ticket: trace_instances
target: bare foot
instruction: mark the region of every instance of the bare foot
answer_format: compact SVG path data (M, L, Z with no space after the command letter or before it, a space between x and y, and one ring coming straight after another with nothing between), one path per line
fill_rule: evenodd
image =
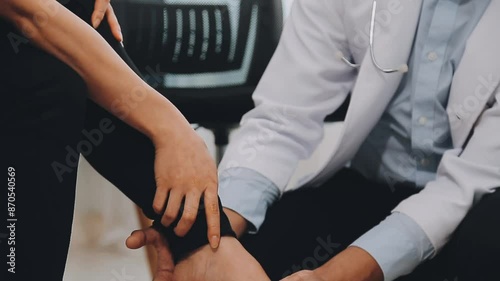
M268 281L270 280L260 265L243 247L237 239L230 237L222 237L219 248L216 250L211 249L208 245L197 250L185 259L176 265L174 273L174 280L177 281Z

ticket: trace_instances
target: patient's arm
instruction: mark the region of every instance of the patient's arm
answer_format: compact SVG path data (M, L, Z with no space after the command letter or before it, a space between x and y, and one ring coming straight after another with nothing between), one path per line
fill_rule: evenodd
M73 68L85 81L89 91L89 96L98 104L150 138L156 149L155 166L156 194L152 205L157 214L162 215L161 222L168 227L178 215L182 216L175 229L175 233L180 236L186 235L191 228L198 210L200 198L204 198L208 230L206 236L214 248L218 246L220 234L220 216L217 192L217 173L215 163L208 152L205 143L194 131L179 111L165 98L144 82L120 57L102 37L90 26L55 0L0 0L0 18L5 18L19 29L36 45ZM184 211L180 213L181 205Z
M125 99L133 100L139 97L133 95L139 92L141 100L136 105L121 116L124 121L138 129L153 140L156 146L164 146L166 141L171 141L177 153L166 153L169 157L164 161L172 163L177 167L168 167L162 166L167 172L170 168L185 172L197 167L206 175L205 170L210 170L212 164L216 183L215 165L209 161L199 161L201 156L206 154L205 147L200 148L195 145L189 145L189 139L195 136L190 126L173 105L147 85L120 57L98 33L82 20L54 0L1 0L0 5L0 17L5 18L22 30L26 31L33 43L61 60L77 71L88 85L91 98L109 111L116 114L113 107L115 102ZM207 243L207 231L210 236L220 234L219 213L217 193L212 191L213 198L204 197L205 209L198 209L198 215L202 214L203 221L195 222L195 231L191 231L183 241L192 241L190 235L195 235L198 242L204 240L199 246ZM42 6L50 4L54 13L45 24L37 24L35 16ZM206 258L212 254L210 247L203 246L196 254L191 256L187 259L183 268L188 268L189 262L195 258ZM183 233L187 232L185 223L181 223L182 219L182 213L178 213L176 230L183 225ZM213 182L212 178L198 178L198 182L205 184ZM227 249L235 241L226 243L224 254L228 253ZM184 157L183 150L192 153L191 157ZM167 235L174 236L171 227ZM216 255L219 260L222 256L222 252ZM196 177L191 179L188 174L187 178L193 182ZM196 210L190 209L190 212L196 214ZM193 160L197 160L198 165L193 164ZM164 206L164 202L158 205ZM247 260L250 255L246 254Z
M188 125L183 117L172 104L149 86L136 74L127 65L95 30L55 0L1 0L0 5L0 16L12 23L28 37L33 43L61 60L79 73L88 85L91 98L110 112L117 111L113 103L117 100L139 98L132 95L145 95L142 101L132 110L121 116L130 124L154 140L158 134L172 133L171 123L179 125ZM44 14L44 21L39 20L41 17L39 13L49 9L54 12ZM169 122L158 122L158 120L169 120Z

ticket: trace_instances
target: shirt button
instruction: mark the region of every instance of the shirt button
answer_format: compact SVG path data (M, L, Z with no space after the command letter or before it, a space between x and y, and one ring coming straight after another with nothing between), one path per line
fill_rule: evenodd
M428 61L432 61L432 62L437 60L438 58L438 56L436 52L429 52L427 58L430 60Z
M428 121L426 117L424 116L423 116L419 118L418 123L423 126L423 125L427 124L427 120Z
M420 165L423 167L427 167L430 163L429 159L425 158L424 158L420 160Z

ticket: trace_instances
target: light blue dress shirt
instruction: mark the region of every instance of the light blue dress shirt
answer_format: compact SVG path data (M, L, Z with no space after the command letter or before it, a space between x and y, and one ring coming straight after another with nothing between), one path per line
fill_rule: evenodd
M444 152L452 147L446 108L453 75L462 58L468 38L487 8L491 0L424 0L418 28L409 63L409 71L404 77L398 90L383 116L353 159L351 166L370 179L390 185L400 182L412 183L421 188L435 178L437 168ZM400 213L394 213L352 244L369 252L377 261L381 267L386 280L393 280L412 271L415 265L427 260L434 252L434 248L423 230L409 217ZM265 177L255 171L243 168L233 168L221 174L219 192L223 205L238 212L251 223L251 232L257 231L264 220L267 208L281 196L277 187Z
M365 177L393 185L399 182L415 183L419 187L424 187L426 183L434 179L437 168L445 151L452 148L450 131L446 108L452 80L455 70L459 64L463 55L467 39L488 6L490 0L424 0L420 20L409 63L409 72L404 76L396 94L383 115L352 161L351 166L362 173Z

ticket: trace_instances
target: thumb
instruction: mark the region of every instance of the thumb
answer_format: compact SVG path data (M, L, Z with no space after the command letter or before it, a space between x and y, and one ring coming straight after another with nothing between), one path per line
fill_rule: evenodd
M145 230L136 230L131 233L131 234L126 240L126 246L130 249L138 249L146 245L147 243L147 239L146 235Z
M156 281L173 281L174 264L172 256L168 247L167 241L155 229L150 227L146 229L133 231L126 241L126 246L131 249L138 249L142 247L147 245L151 245L156 248L157 258L157 266L154 279Z

